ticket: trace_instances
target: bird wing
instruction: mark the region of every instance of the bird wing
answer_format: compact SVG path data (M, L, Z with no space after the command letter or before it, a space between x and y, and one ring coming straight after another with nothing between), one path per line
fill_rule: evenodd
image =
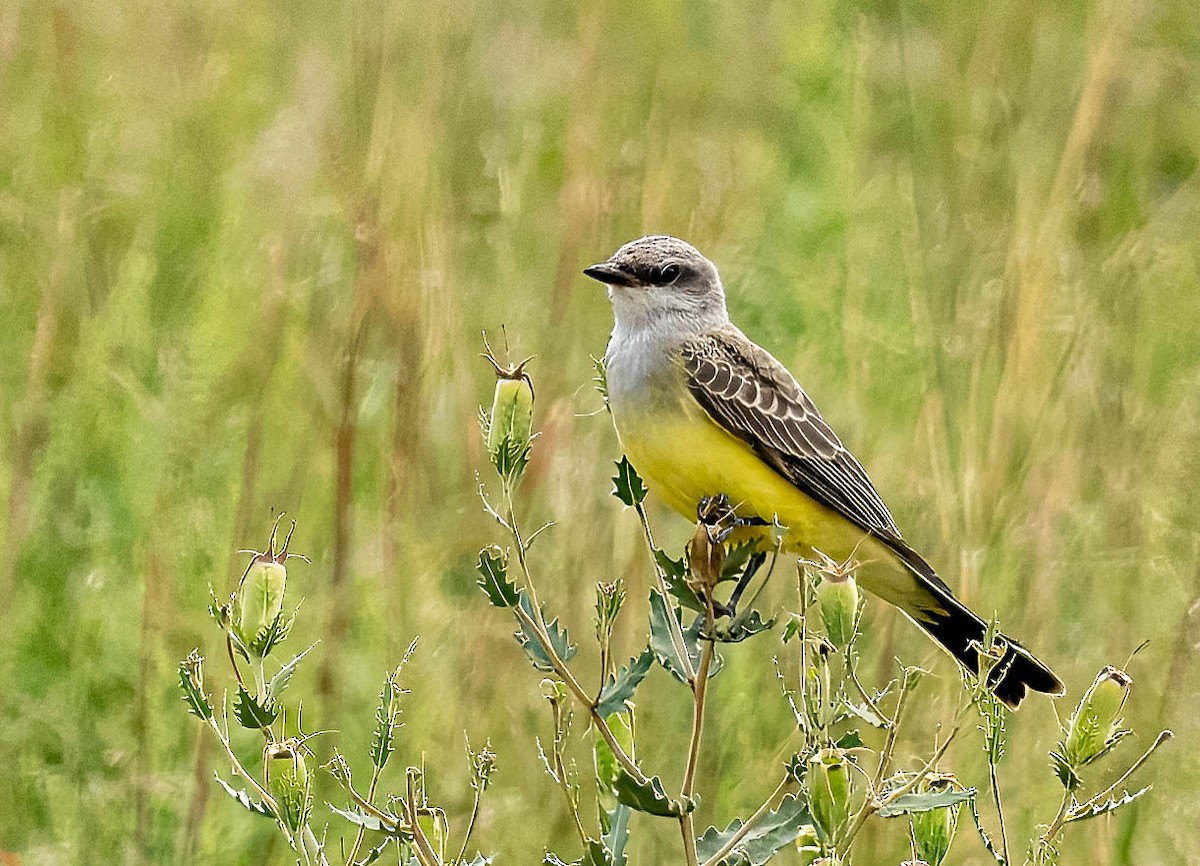
M766 462L798 488L862 528L893 542L901 542L900 531L861 464L845 447L819 413L811 399L783 364L732 326L710 330L685 343L680 354L691 393L715 422L750 446Z

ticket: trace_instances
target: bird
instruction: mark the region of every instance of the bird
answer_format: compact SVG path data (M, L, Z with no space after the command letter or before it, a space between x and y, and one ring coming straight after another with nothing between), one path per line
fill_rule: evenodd
M583 269L585 275L606 285L615 324L603 359L608 406L622 450L653 493L686 517L695 517L700 502L724 493L744 523L755 525L763 542L774 521L785 527L784 549L801 555L856 561L858 583L905 614L972 674L980 673L979 653L989 625L959 599L918 552L908 544L863 466L843 444L788 368L731 323L718 268L688 242L669 235L650 235L626 243L606 260ZM988 684L997 698L1015 710L1029 690L1057 696L1066 692L1060 678L1018 642L1002 635L1003 657L990 670Z

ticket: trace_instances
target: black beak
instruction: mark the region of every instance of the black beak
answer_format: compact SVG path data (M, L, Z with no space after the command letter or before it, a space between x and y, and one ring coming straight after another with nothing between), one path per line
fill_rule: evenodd
M604 262L587 267L582 271L585 275L606 284L621 286L630 286L635 285L635 281L631 275L619 267L609 262Z

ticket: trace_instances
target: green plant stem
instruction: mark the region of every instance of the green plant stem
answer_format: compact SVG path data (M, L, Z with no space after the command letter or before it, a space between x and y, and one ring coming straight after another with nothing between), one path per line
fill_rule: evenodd
M865 705L891 728L891 722L878 706L876 702L870 697L866 690L857 677L856 666L853 658L848 651L845 656L847 674L852 684L861 698L863 699Z
M585 850L589 841L579 813L577 790L572 792L563 757L564 742L569 724L564 725L562 708L557 699L551 702L555 729L552 752L553 758L553 775L564 795L578 835Z
M900 720L907 703L909 691L910 678L907 668L902 675L899 690L895 712L890 721L888 732L875 776L872 782L872 793L879 788L885 776L891 760L897 738Z
M990 749L988 758L989 774L989 783L997 811L1001 848L1001 853L1006 863L1010 862L1008 842L1000 791L996 769L997 765Z
M868 796L852 822L844 838L838 841L838 848L843 852L848 852L853 840L869 816L896 799L912 791L942 757L960 729L956 726L931 758L913 778L904 785L891 793L883 800L876 800L874 791L868 792ZM906 683L902 681L902 695ZM896 718L899 719L899 706Z
M693 812L686 809L686 805L693 796L695 777L703 731L708 677L715 649L713 640L705 640L702 645L698 669L692 682L694 697L693 722L683 782L681 787L680 804L686 810L679 816L685 854L685 862L690 866L698 866ZM711 630L713 620L710 600L707 626Z
M1111 785L1082 804L1071 807L1072 794L1069 790L1065 792L1058 814L1040 837L1039 842L1049 844L1067 824L1086 814L1107 799L1133 775L1162 744L1173 737L1171 730L1163 730L1147 750Z
M278 806L274 798L245 768L233 750L230 742L213 717L208 722L225 751L231 763L233 771L245 781L273 814L278 815ZM329 866L321 846L310 827L305 823L301 837L301 850L306 862L315 862L320 866Z
M408 816L416 854L421 866L441 866L441 861L433 850L418 822L415 803L414 770L410 769L407 775L406 786L406 797L404 801L405 810Z
M702 866L717 866L741 841L753 828L755 823L768 811L772 803L781 795L792 780L790 776L785 776L765 801L747 818L743 824L717 852L702 864Z
M479 788L475 786L473 804L465 834L459 852L456 858L453 862L456 864L462 862L464 859L468 844L474 829L480 808L481 796L481 792Z
M673 647L677 656L685 667L684 673L688 680L693 680L696 675L687 649L680 622L672 613L675 607L670 594L663 571L654 555L656 549L646 513L640 502L635 506L649 550L656 579L657 589L668 612L667 620Z
M360 825L346 862L349 866L353 866L354 860L357 855L365 836L366 828ZM373 802L380 773L380 767L373 764L371 777L366 798L367 802Z
M596 710L594 702L558 655L541 626L522 607L518 606L513 609L517 617L532 631L550 660L555 671L582 707L586 708L592 722L613 753L614 757L625 771L629 775L640 785L646 784L648 779L619 744L608 725Z

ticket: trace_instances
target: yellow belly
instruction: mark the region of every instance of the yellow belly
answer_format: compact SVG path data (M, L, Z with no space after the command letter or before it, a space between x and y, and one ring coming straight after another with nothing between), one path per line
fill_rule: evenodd
M814 547L837 559L845 559L861 544L868 533L805 494L762 461L746 444L721 428L696 406L694 410L614 416L618 434L627 456L654 493L687 518L694 521L699 500L722 492L728 496L741 516L756 516L770 522L774 516L786 528L785 545L788 549L809 554ZM767 531L760 529L753 533L764 537Z

